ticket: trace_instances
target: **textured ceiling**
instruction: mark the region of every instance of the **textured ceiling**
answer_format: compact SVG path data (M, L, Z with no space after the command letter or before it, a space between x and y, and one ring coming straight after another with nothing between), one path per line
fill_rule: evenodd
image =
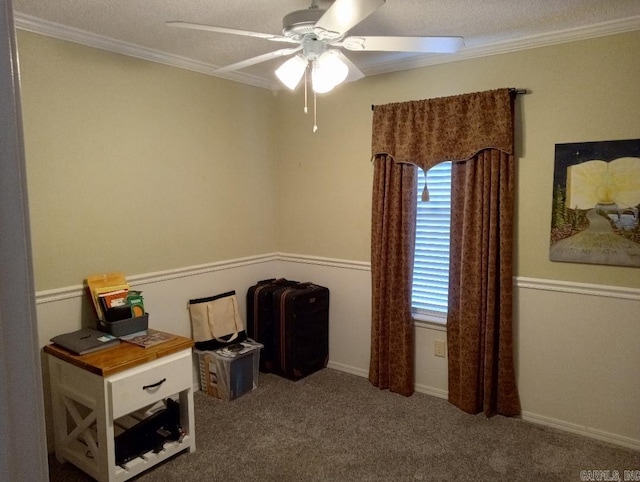
M283 16L292 11L309 8L310 0L13 0L17 28L36 32L207 73L223 66L288 46L257 38L167 27L165 21L179 20L274 34L281 34ZM366 75L371 75L461 59L640 29L640 0L388 0L382 7L350 31L352 35L463 36L466 46L456 54L408 54L368 52L344 52ZM236 72L224 73L221 77L267 88L280 88L272 71L285 59L271 60ZM332 1L318 0L319 8L328 8Z

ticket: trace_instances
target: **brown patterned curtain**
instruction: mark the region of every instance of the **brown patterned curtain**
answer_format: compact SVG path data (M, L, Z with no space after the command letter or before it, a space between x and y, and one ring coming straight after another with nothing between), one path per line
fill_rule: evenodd
M415 240L417 172L416 165L397 163L389 156L381 155L375 162L372 211L372 343L369 378L375 386L408 396L414 392L414 336L411 309L412 276Z
M449 382L448 389L449 401L461 409L472 414L483 412L488 416L495 414L510 416L520 414L520 406L514 371L512 333L512 276L514 193L515 172L513 156L495 149L485 149L468 161L452 163L452 190L449 289L447 324Z
M442 161L455 160L452 172L452 222L448 328L449 400L464 411L475 413L514 415L520 411L513 364L512 327L512 263L514 183L513 118L513 95L507 88L491 91L434 99L376 106L374 110L372 148L377 170L381 160L415 164L425 170ZM390 276L376 263L387 262L392 253L403 253L407 249L390 243L377 247L380 236L375 234L376 218L390 219L393 214L374 210L374 222L372 231L372 261L373 313L377 313L380 300L393 290L393 284L399 275L396 271L388 280L376 276ZM400 367L413 366L413 345L404 353L394 351L389 353L402 359L402 363L389 361L380 356L380 350L397 336L398 321L388 317L381 319L373 315L371 366L382 363L387 370L394 372ZM374 207L378 197L399 187L389 184L385 190L374 186ZM403 291L394 298L402 297L403 306L410 308L410 292ZM387 230L407 229L405 225L387 224ZM387 256L373 256L377 249L387 250ZM394 237L406 242L408 234ZM370 368L370 378L375 383L374 371ZM405 260L412 267L413 259Z

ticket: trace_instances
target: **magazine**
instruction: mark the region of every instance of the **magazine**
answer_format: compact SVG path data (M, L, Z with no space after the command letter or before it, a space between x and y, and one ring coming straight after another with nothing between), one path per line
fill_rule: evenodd
M121 340L146 348L160 344L169 340L173 339L175 335L163 332L152 330L146 330L120 337Z

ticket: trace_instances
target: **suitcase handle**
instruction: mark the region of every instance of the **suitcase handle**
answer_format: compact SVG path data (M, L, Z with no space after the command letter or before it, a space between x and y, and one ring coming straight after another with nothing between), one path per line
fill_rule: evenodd
M285 278L280 278L273 281L273 284L283 285L284 286L288 286L292 283L294 283L298 284L298 282L296 281L289 280Z
M312 288L316 286L313 282L303 282L298 284L290 287L293 289L303 289Z

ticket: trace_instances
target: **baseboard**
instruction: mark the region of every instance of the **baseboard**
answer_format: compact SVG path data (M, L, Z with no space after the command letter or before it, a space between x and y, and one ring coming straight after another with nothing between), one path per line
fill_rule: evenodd
M640 451L640 440L618 435L595 429L590 427L578 425L528 412L522 412L521 416L522 420L532 423L549 427L563 431L610 443L614 445L626 447L635 450ZM414 388L416 392L442 399L448 399L448 391L420 384L416 384ZM365 378L368 378L368 372L362 369L330 361L328 367L336 370Z
M422 393L431 396L447 400L448 398L448 391L428 386L427 385L415 384L414 388L416 392Z
M368 372L369 371L347 365L330 361L326 367L365 378L368 378ZM422 393L428 395L443 399L448 399L448 392L443 390L420 384L416 384L414 387L416 392Z
M334 369L342 372L347 373L365 378L368 378L368 371L358 368L347 365L329 361L327 365L328 368Z
M563 431L610 443L619 446L623 446L635 450L640 451L640 440L622 436L595 429L590 427L570 423L560 420L547 417L529 412L523 411L521 415L522 420L533 423L557 429Z

